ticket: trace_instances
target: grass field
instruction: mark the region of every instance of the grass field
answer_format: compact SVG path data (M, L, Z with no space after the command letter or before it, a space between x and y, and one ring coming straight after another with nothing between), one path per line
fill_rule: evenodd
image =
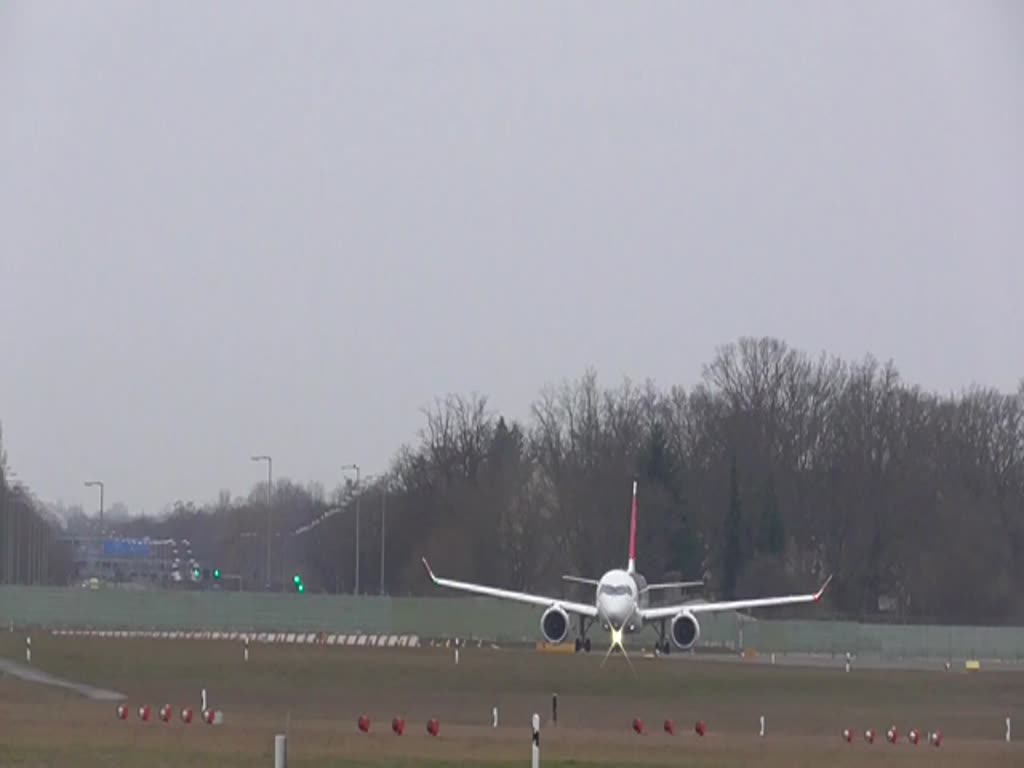
M289 766L364 766L525 765L529 759L530 715L542 716L543 766L809 766L1024 765L1024 744L1003 742L1005 716L1024 722L1024 674L1017 672L876 671L786 667L684 658L634 659L635 677L621 657L613 656L602 670L601 655L548 655L525 650L464 649L456 666L448 649L395 650L253 644L244 663L240 644L224 642L58 638L42 635L33 637L33 665L62 678L124 692L133 714L127 723L115 720L115 703L91 701L74 692L0 677L0 766L272 766L273 734L289 730ZM159 722L155 713L163 704L198 709L204 686L212 706L225 711L223 726ZM884 743L884 730L893 723L901 730L943 730L943 747ZM24 636L0 634L0 656L24 660ZM844 728L877 730L876 744L842 742ZM389 729L393 715L405 717L407 732L398 738ZM153 707L153 720L141 724L133 711L142 703ZM359 733L355 722L362 713L373 718L372 734ZM429 737L424 727L431 716L441 720L440 737ZM644 721L648 732L638 737L629 727L636 716ZM701 739L692 730L697 718L707 722L709 734ZM551 694L558 693L558 724L551 724ZM661 732L666 717L676 721L676 736ZM767 737L757 737L759 715L767 716ZM500 728L491 729L491 706L499 707Z

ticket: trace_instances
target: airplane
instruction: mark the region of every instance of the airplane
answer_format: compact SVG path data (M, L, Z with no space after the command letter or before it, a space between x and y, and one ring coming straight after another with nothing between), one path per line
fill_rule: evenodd
M611 630L611 643L604 660L617 646L625 656L623 634L639 632L645 625L655 625L659 635L655 649L663 655L670 654L671 644L684 651L692 649L700 637L700 625L697 617L701 614L813 602L818 602L832 579L830 574L819 590L813 593L784 596L711 602L692 602L650 607L649 596L652 591L673 588L685 588L704 585L702 581L678 582L649 584L636 567L637 486L634 480L633 488L628 561L625 569L618 568L607 571L598 581L565 574L563 580L593 586L596 590L594 603L585 603L437 577L425 557L421 560L433 584L441 587L544 607L540 622L541 633L548 644L557 645L565 641L569 631L571 613L579 618L579 633L575 642L575 650L589 652L592 644L587 634L592 625L599 621L605 630Z

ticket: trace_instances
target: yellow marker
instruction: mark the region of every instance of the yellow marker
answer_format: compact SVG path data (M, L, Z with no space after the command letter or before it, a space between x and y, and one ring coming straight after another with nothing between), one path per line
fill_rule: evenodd
M538 642L536 645L536 650L541 653L567 654L571 654L575 653L575 649L574 645L565 643L556 645L549 644L545 642Z

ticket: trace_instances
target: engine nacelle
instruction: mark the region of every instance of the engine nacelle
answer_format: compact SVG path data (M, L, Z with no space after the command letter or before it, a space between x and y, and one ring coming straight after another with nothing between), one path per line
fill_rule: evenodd
M688 650L694 647L700 635L700 626L695 616L689 612L683 611L675 616L672 620L671 625L671 637L674 644L682 650Z
M546 641L551 644L559 644L563 642L568 635L570 619L566 611L557 605L549 608L542 615L540 624L542 633Z

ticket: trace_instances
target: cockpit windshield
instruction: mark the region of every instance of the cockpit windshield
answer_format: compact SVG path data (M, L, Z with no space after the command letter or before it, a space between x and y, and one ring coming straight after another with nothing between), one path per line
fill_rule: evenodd
M599 590L599 595L618 596L630 596L632 592L628 585L616 585L602 584Z

